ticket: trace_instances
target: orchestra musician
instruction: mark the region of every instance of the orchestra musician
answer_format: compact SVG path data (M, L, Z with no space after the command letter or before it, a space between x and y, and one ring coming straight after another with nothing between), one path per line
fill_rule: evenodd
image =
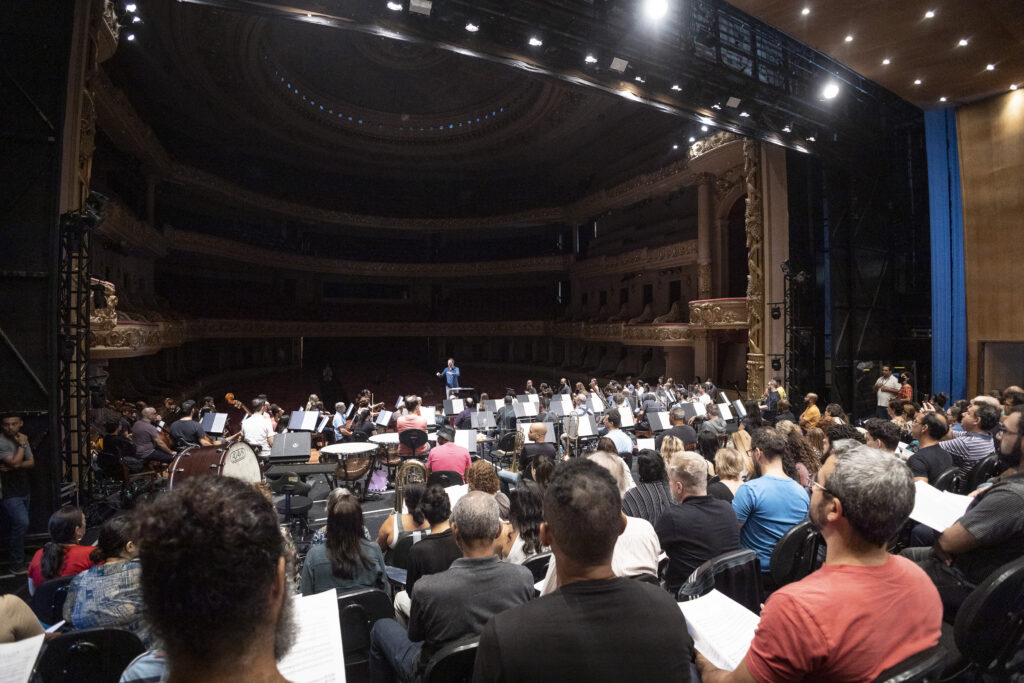
M257 397L251 401L252 410L242 422L241 436L243 440L247 443L263 457L269 457L275 436L268 413L270 407L264 398Z
M156 460L168 464L176 457L176 453L171 449L164 432L162 432L157 426L161 418L154 407L144 407L141 412L140 419L135 422L132 427L132 437L135 445L137 458L145 462Z
M191 447L200 446L209 446L213 443L208 437L200 424L195 418L198 414L195 401L186 399L181 406L181 417L171 425L169 431L173 447L179 451Z

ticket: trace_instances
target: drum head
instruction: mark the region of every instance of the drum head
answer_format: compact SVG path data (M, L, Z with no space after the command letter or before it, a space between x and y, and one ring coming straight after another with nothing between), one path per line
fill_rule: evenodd
M258 460L250 446L243 442L236 442L231 444L222 462L220 475L235 478L248 483L258 483L262 478Z

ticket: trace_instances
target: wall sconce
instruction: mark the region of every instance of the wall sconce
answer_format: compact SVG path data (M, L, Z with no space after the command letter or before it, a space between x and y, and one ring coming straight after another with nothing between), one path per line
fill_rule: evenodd
M781 360L777 358L773 358L771 362L771 367L773 371L780 371L782 368L782 364Z
M782 308L777 305L772 305L770 309L770 315L773 320L779 320L782 316Z

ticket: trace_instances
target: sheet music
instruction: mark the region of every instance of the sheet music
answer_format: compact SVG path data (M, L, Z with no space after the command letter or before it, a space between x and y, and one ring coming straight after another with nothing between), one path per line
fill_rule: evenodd
M222 434L225 430L228 413L207 413L203 418L201 424L204 432L211 434Z
M461 413L464 409L464 400L460 398L455 398L450 400L451 404L452 412L456 414Z
M343 648L336 590L332 589L315 595L293 597L294 612L297 631L295 643L289 652L278 664L279 672L292 683L342 683L346 680Z
M384 426L387 426L393 414L391 411L381 410L378 415L377 419L375 421L376 424Z
M533 403L539 405L540 401L540 397L539 394L527 394L528 400Z
M395 410L399 410L401 408L404 401L404 396L399 395L397 400L396 401L394 406Z
M730 408L728 404L724 403L718 405L720 415L723 419L727 421L733 419L732 413Z
M355 403L350 403L348 408L345 414L345 419L350 419L352 415L353 411L355 407Z
M637 441L637 445L639 450L649 449L650 450L655 450L655 438L638 438Z
M694 408L696 412L697 416L707 416L706 408L704 404L700 402L695 402L697 403L693 403Z
M694 641L695 648L719 669L734 671L742 662L754 637L755 630L759 622L759 617L745 607L716 590L696 599L677 603L687 620L687 627Z
M315 431L319 433L323 431L327 425L329 419L331 419L330 416L324 416L321 420L317 426Z
M722 403L724 404L728 404L728 399L725 393L721 391L719 395Z
M476 441L477 437L477 430L473 429L467 430L455 430L455 444L462 447L473 453L475 453L477 449L477 445Z
M948 492L942 492L925 482L918 480L915 484L915 502L910 517L916 521L932 528L940 532L944 531L955 523L965 513L973 498Z
M11 643L0 644L0 660L4 663L0 669L0 683L27 683L30 679L34 665L44 640L44 634Z
M434 426L436 421L436 407L432 406L420 406L420 415L425 418L428 428Z
M618 411L621 419L621 427L630 427L635 425L635 421L631 410L627 407L618 407Z
M746 417L747 414L742 402L738 400L732 402L732 404L738 417L741 418Z
M537 404L529 401L524 402L517 402L514 406L515 413L517 417L533 417L537 416Z

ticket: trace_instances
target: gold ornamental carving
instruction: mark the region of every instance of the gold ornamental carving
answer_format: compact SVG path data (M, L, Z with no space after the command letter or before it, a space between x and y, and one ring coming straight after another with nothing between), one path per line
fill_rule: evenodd
M689 323L693 329L745 329L747 325L747 304L745 299L740 298L690 301L689 305L690 314Z
M737 135L727 131L720 131L712 135L696 141L690 146L688 154L690 159L694 159L698 157L709 153L720 147L740 139Z
M646 270L654 270L693 264L696 260L697 248L696 239L654 248L643 248L630 251L614 257L603 256L574 263L571 270L574 275L581 278L604 276L611 273Z
M761 187L760 144L752 140L745 140L743 146L745 165L745 180L747 192L745 219L746 245L748 250L748 274L747 297L748 329L747 395L760 396L764 387L764 367L763 354L764 342L763 319L765 282L764 278L763 249L764 220Z

